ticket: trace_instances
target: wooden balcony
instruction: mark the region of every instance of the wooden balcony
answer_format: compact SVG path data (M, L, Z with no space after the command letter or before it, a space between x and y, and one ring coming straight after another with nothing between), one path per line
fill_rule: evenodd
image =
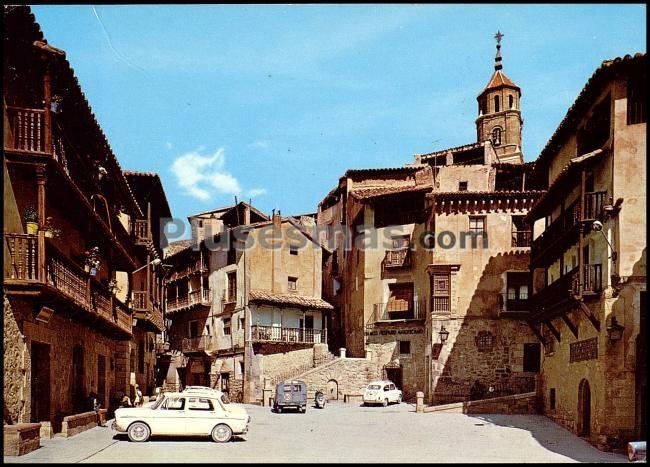
M184 296L168 299L167 302L166 309L167 313L171 313L192 308L199 305L206 306L211 306L212 302L212 295L211 290L207 289L193 291Z
M194 337L188 338L183 338L181 348L182 352L186 354L191 353L206 352L210 350L214 347L213 338L214 337L205 335L203 336Z
M369 321L370 324L375 322L384 321L409 320L417 320L426 318L426 300L398 300L374 304L373 313Z
M110 329L130 336L132 332L132 317L129 308L112 295L108 289L44 238L43 233L39 231L39 236L23 234L4 234L8 255L5 259L4 278L6 287L10 293L20 290L52 295L52 304L58 300L62 305L54 309L63 311L71 306L82 311L80 317L92 325L98 321Z
M405 246L404 248L395 249L386 251L384 259L382 263L384 269L388 269L409 267L411 265L411 261L410 248Z
M327 342L327 330L306 328L293 328L270 326L263 326L255 325L251 327L251 337L252 341L263 342L279 342L302 343L323 343Z
M183 279L196 274L202 274L208 272L208 264L206 259L199 258L191 263L181 267L175 268L169 275L166 281L168 283Z
M33 109L7 106L7 116L9 123L10 133L9 138L5 138L4 147L5 149L44 154L48 152L45 143L46 133L44 119L45 121L45 109Z
M531 243L531 265L536 266L550 265L565 249L578 242L579 228L581 224L589 228L594 220L604 220L604 204L606 196L606 191L585 193L585 210L582 210L580 199L574 202L539 236Z
M134 318L141 320L145 323L144 327L153 332L159 333L163 331L164 327L163 315L161 310L158 305L154 303L151 299L147 300L148 291L134 290L136 291L132 291L132 296L129 304L134 313L133 314Z
M512 231L512 242L511 247L530 247L532 240L532 232L528 230L529 231Z
M548 313L553 313L554 310L561 312L583 298L598 297L602 291L602 264L585 264L583 267L583 284L580 283L580 271L577 267L562 276L551 284L535 293L530 300L530 306L531 312L535 314Z
M134 235L135 243L139 245L146 245L152 238L149 232L148 220L135 220L133 227L133 231Z

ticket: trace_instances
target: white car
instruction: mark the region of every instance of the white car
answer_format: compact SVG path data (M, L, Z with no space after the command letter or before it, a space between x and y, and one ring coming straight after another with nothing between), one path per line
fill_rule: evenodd
M120 408L115 411L115 419L112 425L113 429L119 432L126 432L130 440L134 442L143 442L148 440L151 435L168 435L191 436L202 435L211 436L215 442L228 442L234 434L243 434L247 432L250 421L250 417L243 406L232 404L225 404L216 393L200 392L195 393L165 393L160 395L152 406L146 407Z
M205 386L187 386L181 393L188 394L195 394L204 393L216 395L225 404L231 404L227 394L218 389L212 388Z
M393 382L384 380L385 381L376 381L369 383L364 392L363 397L363 401L364 405L377 404L381 404L386 407L390 402L402 403L402 391L396 388L395 384Z

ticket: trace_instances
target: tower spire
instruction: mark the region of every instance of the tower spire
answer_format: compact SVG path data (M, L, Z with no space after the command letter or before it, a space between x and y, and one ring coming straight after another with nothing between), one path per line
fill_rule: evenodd
M495 63L495 70L500 70L503 68L502 65L501 61L502 61L501 53L500 48L501 50L501 40L504 35L498 30L494 37L495 37L497 43L496 46L497 52L496 50Z

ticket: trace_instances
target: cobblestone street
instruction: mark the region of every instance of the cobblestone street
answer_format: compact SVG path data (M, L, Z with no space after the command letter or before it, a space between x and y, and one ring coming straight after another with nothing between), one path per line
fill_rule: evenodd
M400 462L628 462L624 455L601 452L543 416L508 415L416 414L414 406L406 403L384 407L369 407L332 402L322 410L309 407L306 414L290 413L275 414L268 407L245 406L252 418L249 433L226 444L216 444L209 439L155 438L143 444L130 443L125 435L120 435L106 427L98 427L70 438L57 438L41 441L41 449L20 457L4 457L4 462L36 463L71 462L169 463L176 462Z

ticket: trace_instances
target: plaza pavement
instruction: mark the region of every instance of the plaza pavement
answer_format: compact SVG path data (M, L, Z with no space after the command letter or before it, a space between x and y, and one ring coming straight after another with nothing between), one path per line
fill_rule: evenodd
M131 443L125 435L120 435L106 427L97 427L69 438L58 437L41 441L41 449L19 457L4 457L4 463L123 463L254 462L363 462L394 463L419 462L435 463L474 462L488 463L531 462L628 462L622 454L604 453L541 415L474 415L435 413L416 414L414 405L406 403L384 407L363 407L358 404L331 402L322 410L309 406L306 414L290 413L275 414L267 407L245 405L252 419L249 433L226 444L213 443L209 438L155 438L145 443Z

